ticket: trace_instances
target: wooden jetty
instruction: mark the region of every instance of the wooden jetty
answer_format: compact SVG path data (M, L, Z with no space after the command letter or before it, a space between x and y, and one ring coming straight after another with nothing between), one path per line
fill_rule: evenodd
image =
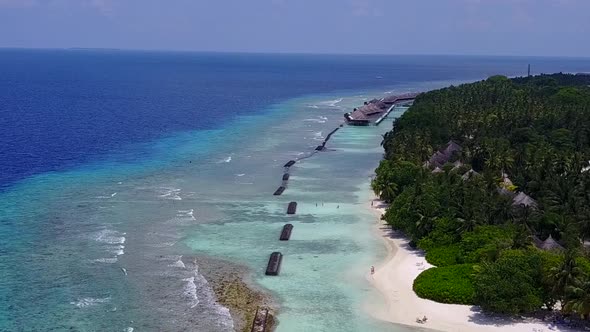
M375 121L375 125L379 125L391 112L392 111L394 110L396 105L395 104L391 106L380 118Z
M289 167L293 166L296 162L295 160L291 160L287 162L284 166L285 167Z
M288 241L290 238L292 232L293 226L292 224L285 224L283 228L280 237L280 241Z
M258 307L256 311L252 325L251 332L266 332L268 316L269 316L269 310L265 308L262 308Z
M315 148L316 151L320 151L324 150L324 144L320 145Z
M326 137L325 142L324 140L324 144L327 143L333 134L341 128L339 127L336 128L329 133Z
M286 188L287 187L281 186L274 192L273 196L274 195L277 196L282 195L282 194Z
M288 214L292 215L296 213L297 206L297 202L290 202L287 209L287 214Z
M276 276L279 274L281 262L282 262L282 253L278 252L273 252L270 256L265 274L271 276Z
M290 176L290 175L289 173L285 173L282 178L283 181L288 181Z

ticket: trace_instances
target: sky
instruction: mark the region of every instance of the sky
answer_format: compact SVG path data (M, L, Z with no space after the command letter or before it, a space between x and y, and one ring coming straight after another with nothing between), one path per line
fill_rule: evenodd
M435 54L561 56L590 57L590 0L0 0L0 47L35 48L68 48L72 47L235 52L385 54Z

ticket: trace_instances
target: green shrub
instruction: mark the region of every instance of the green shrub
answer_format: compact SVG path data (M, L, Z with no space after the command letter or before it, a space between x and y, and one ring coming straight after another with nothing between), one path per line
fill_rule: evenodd
M496 261L502 250L511 248L514 241L514 230L509 227L501 227L489 225L484 226L477 226L473 231L464 233L462 234L461 245L462 251L466 262L475 263L485 261Z
M474 298L475 292L472 282L473 266L470 264L462 264L443 267L437 267L429 269L421 273L414 281L413 288L416 293L419 297L443 303L460 304L474 304Z
M474 277L475 301L486 311L503 314L523 314L535 312L540 309L544 301L542 275L542 257L533 251L515 250L505 250L496 262L484 262L479 266L478 271Z
M454 265L463 263L463 258L461 252L461 248L457 245L448 246L433 248L427 251L425 257L428 262L433 265L440 267Z

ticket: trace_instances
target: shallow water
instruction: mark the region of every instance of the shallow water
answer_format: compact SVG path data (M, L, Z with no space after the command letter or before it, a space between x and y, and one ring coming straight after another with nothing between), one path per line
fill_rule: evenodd
M278 331L404 331L408 328L374 321L363 311L364 304L382 301L365 279L369 268L385 256L385 249L370 231L375 219L367 208L369 179L381 156L381 134L390 129L392 119L402 111L395 112L378 127L344 127L331 137L326 150L309 156L329 132L341 124L344 112L382 94L431 89L449 84L436 78L478 77L506 64L504 60L492 65L480 59L482 70L466 69L459 74L430 65L414 67L422 80L405 75L383 84L388 87L309 95L308 89L329 90L350 89L365 69L361 63L354 63L354 71L337 76L348 80L340 85L326 76L307 87L307 76L298 73L299 98L269 90L269 96L248 99L249 109L217 114L206 127L190 130L186 117L167 114L160 122L133 129L135 139L125 144L118 141L126 134L109 129L109 121L102 120L101 128L113 136L104 144L114 149L112 154L95 156L92 147L102 149L99 130L86 127L87 140L88 156L77 158L85 149L65 154L42 167L20 170L30 160L16 153L27 148L27 134L18 139L24 145L5 147L7 140L31 127L3 131L0 149L3 169L19 171L1 175L10 182L0 194L0 331L72 330L79 331L232 331L234 323L227 309L216 303L208 281L204 279L193 257L211 256L250 267L253 279L274 294L280 307ZM280 277L263 277L269 253L278 250L285 254ZM292 166L289 187L281 197L271 195L281 183L284 163L293 158L306 158ZM295 225L289 242L278 242L279 231L287 221ZM296 216L285 216L286 208L289 201L299 202ZM132 93L137 98L155 91L152 86ZM266 75L271 76L285 64L277 60ZM129 71L116 87L129 89ZM44 142L34 148L49 150L56 141ZM16 72L8 78L28 87ZM12 97L2 94L3 100L20 100L22 91ZM326 58L308 60L323 68ZM177 84L170 83L164 95L172 94ZM510 64L504 73L512 73L519 60ZM185 105L184 97L174 101L174 108ZM412 72L409 59L405 59L406 73ZM376 85L374 81L359 80L357 84ZM185 56L172 58L185 65ZM193 92L181 90L181 98ZM337 65L346 68L346 58ZM460 61L454 60L452 68L460 66ZM239 97L252 92L246 88ZM368 68L372 74L381 68ZM39 138L32 130L28 136ZM431 76L428 68L437 68ZM229 85L218 83L220 89Z
M191 260L185 257L204 255L221 258L251 267L253 279L276 295L280 308L278 331L359 331L369 326L387 331L405 331L401 328L373 321L361 308L363 301L377 296L365 280L367 269L384 255L384 247L373 237L369 225L374 221L365 207L369 177L381 156L380 135L387 131L396 112L379 127L342 127L330 140L325 151L310 155L327 133L341 124L343 111L361 103L366 97L359 95L339 95L342 101L326 103L323 96L294 99L268 109L265 115L239 118L238 125L203 137L201 133L160 142L157 151L167 157L173 153L177 160L156 172L148 165L95 169L81 169L56 175L38 176L5 193L3 202L4 226L10 226L11 216L18 215L22 223L12 225L31 238L5 245L2 249L13 254L2 260L3 282L9 313L0 326L7 330L49 329L102 330L157 330L168 326L171 330L230 331L234 327L227 309L215 303L210 287ZM269 253L278 250L285 254L280 277L263 277ZM271 195L280 184L286 160L307 157L291 167L288 188L282 196ZM287 221L295 226L290 242L278 242L280 230ZM199 147L212 139L218 139L215 151L202 152ZM297 215L285 216L288 201L298 201ZM36 218L43 218L45 228L35 228ZM46 244L31 240L45 237L51 240Z

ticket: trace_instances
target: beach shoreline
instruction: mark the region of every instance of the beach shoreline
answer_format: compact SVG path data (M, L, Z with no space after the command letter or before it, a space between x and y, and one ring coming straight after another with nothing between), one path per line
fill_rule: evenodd
M413 282L418 275L425 270L434 267L425 260L423 251L410 248L408 239L402 234L391 229L381 218L387 207L385 203L375 197L367 205L374 215L376 221L372 226L377 237L381 238L387 249L387 257L375 265L375 273L367 277L370 284L377 289L384 299L382 306L373 305L369 310L368 314L379 320L392 323L440 331L461 331L466 332L487 331L575 331L563 326L556 326L538 319L528 318L521 319L489 316L481 312L478 307L469 305L444 304L425 299L419 298L413 290ZM429 320L425 323L418 323L417 319L426 316Z

